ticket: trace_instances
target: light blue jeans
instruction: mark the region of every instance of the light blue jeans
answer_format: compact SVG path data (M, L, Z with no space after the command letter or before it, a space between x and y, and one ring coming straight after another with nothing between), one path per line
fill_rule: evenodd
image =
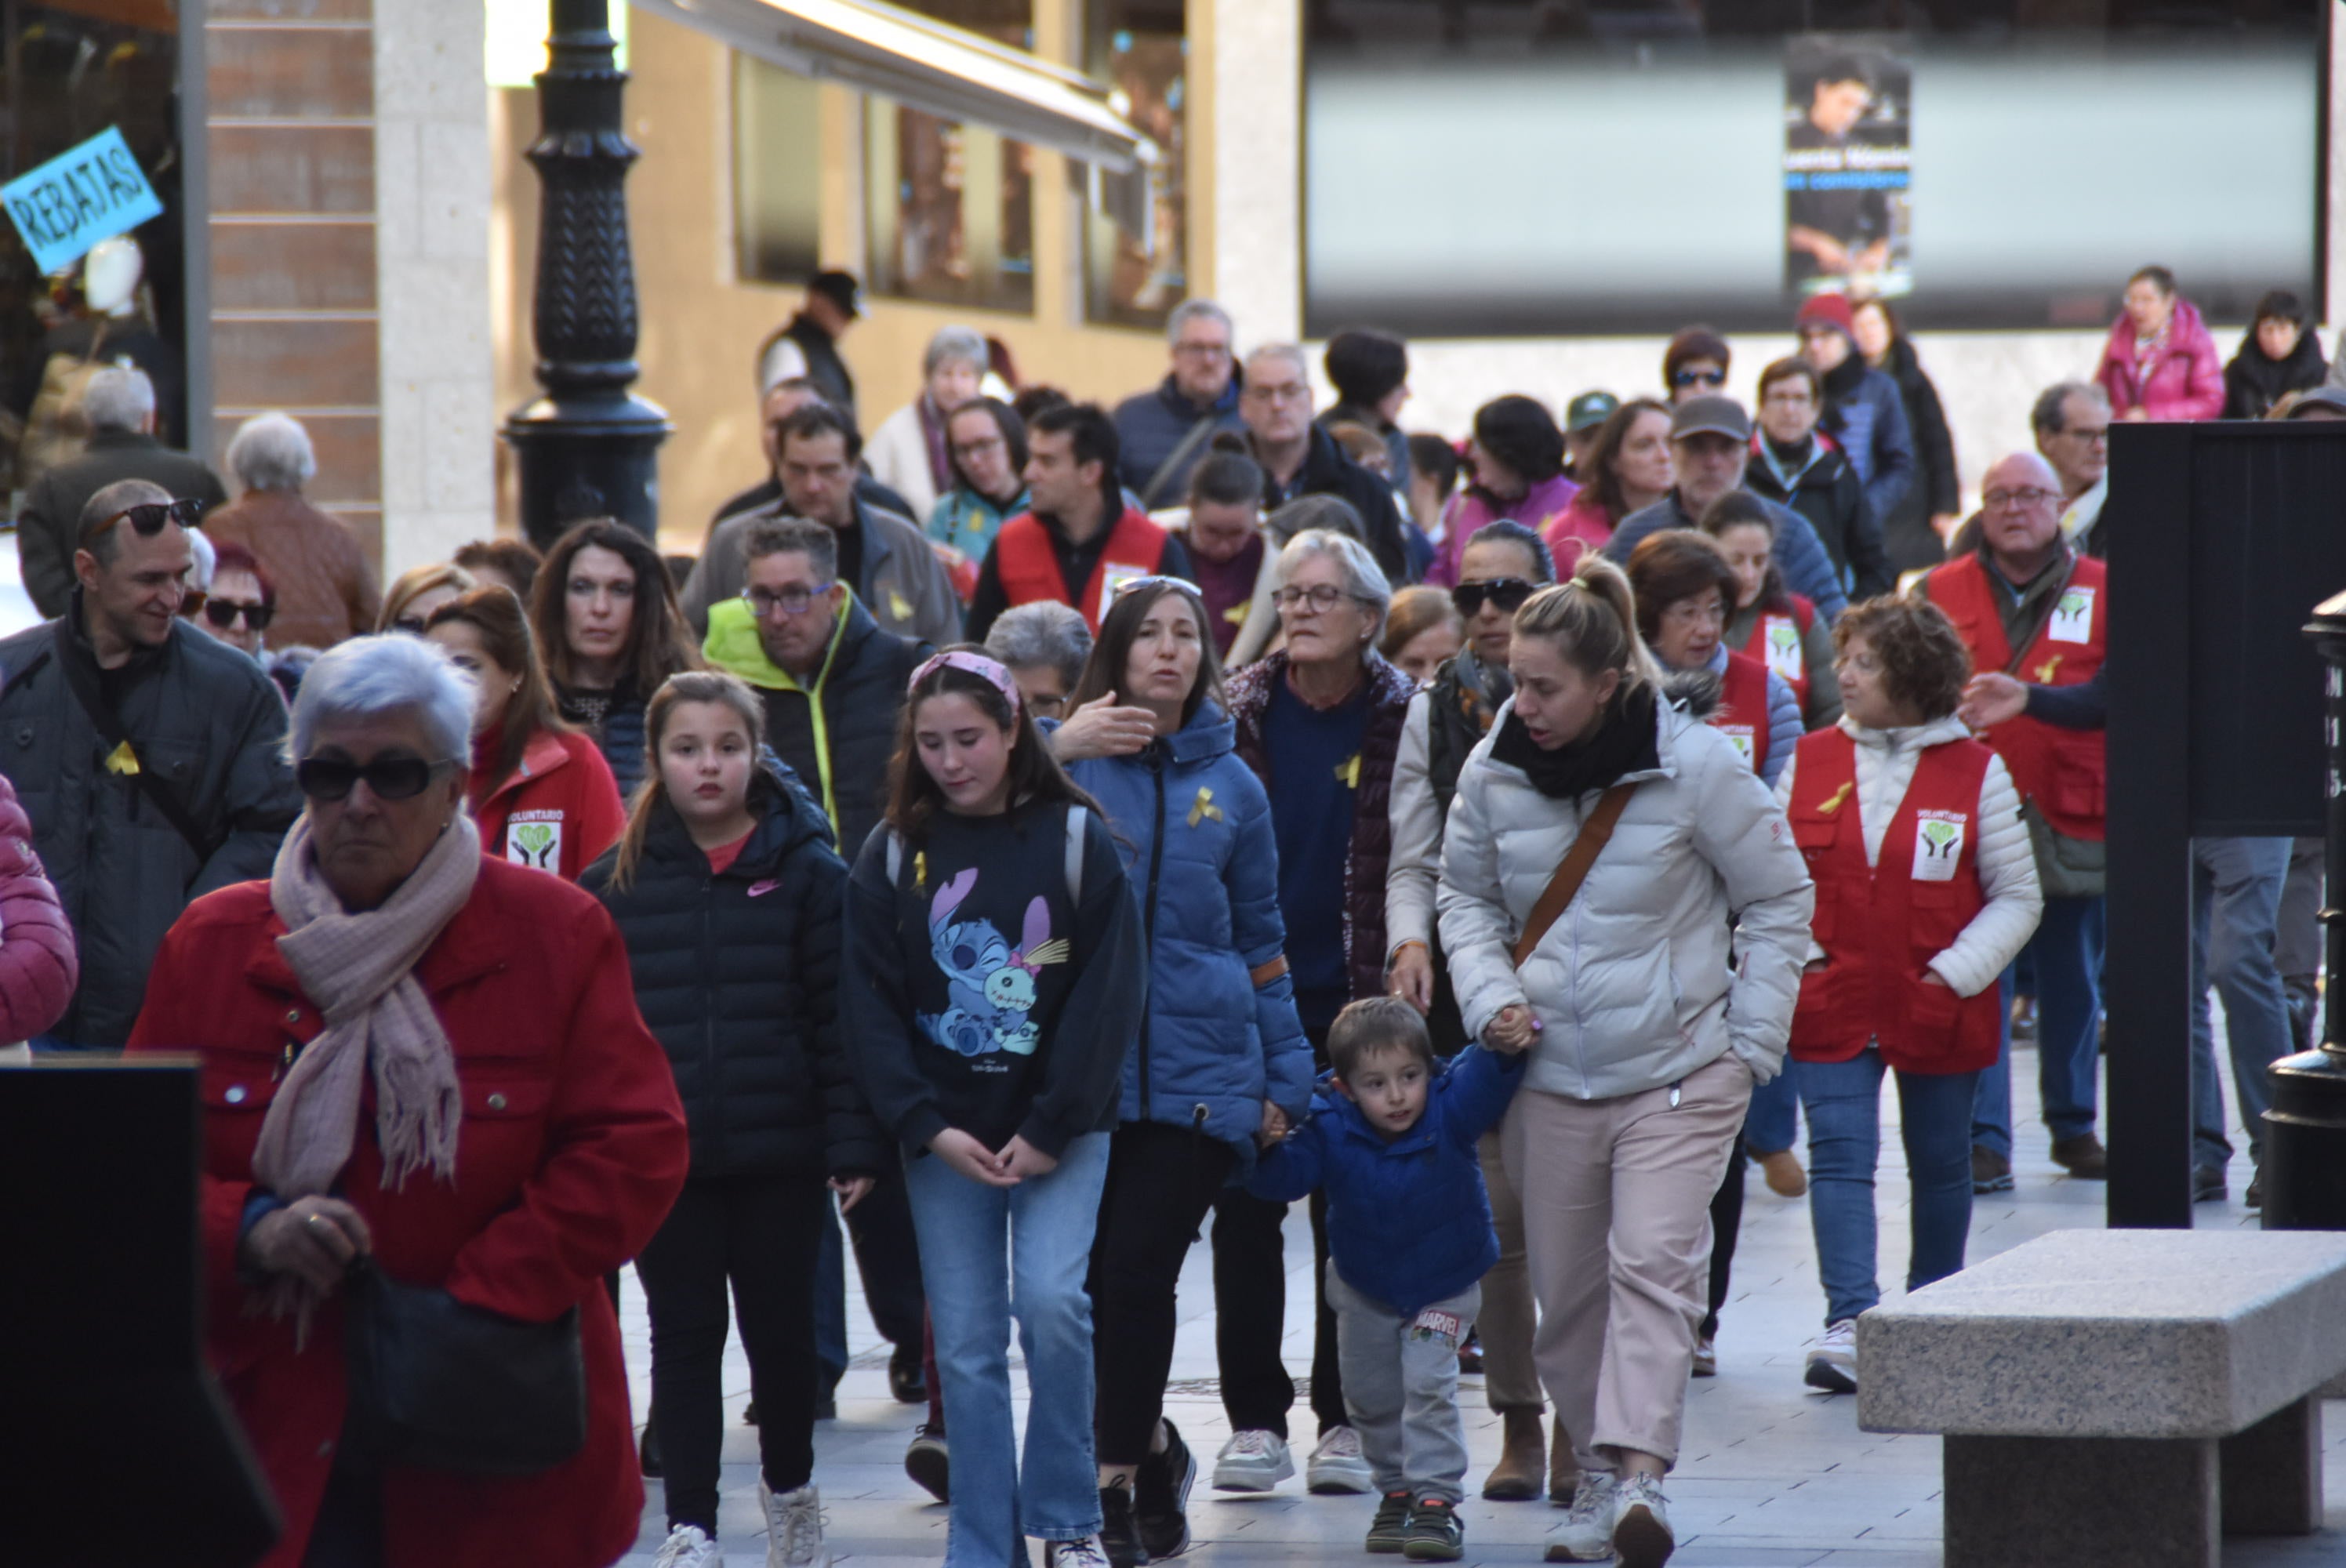
M964 1177L933 1155L908 1161L905 1180L919 1245L952 1449L953 1481L945 1568L1020 1568L1027 1560L1024 1538L1072 1542L1096 1533L1101 1527L1093 1435L1094 1369L1091 1308L1085 1284L1109 1153L1109 1134L1097 1132L1072 1139L1054 1171L1008 1188L988 1187ZM1014 1314L1026 1363L1030 1399L1023 1459L1013 1425L1007 1347Z
M2253 1157L2262 1158L2262 1115L2270 1105L2267 1067L2294 1049L2283 986L2274 956L2280 903L2293 840L2278 837L2218 837L2194 840L2191 883L2193 899L2192 1020L2195 1166L2222 1167L2233 1152L2227 1135L2208 994L2210 983L2222 1002L2238 1106Z
M2104 899L2096 897L2046 897L2038 928L2022 955L2035 963L2038 1023L2039 1086L2044 1124L2055 1142L2094 1131L2097 1108L2098 1031L2106 921ZM1979 1074L1974 1110L1972 1142L2009 1157L2013 1145L2009 1025L2011 975L2008 970L2004 993L2006 1019L1999 1062Z

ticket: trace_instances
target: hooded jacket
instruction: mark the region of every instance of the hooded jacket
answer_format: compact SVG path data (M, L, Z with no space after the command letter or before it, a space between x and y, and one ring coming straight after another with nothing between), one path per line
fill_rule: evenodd
M1776 503L1768 501L1776 527L1775 558L1790 590L1810 599L1828 625L1838 619L1850 602L1831 558L1807 518ZM1631 552L1647 535L1665 528L1696 528L1698 520L1687 510L1676 488L1660 501L1625 518L1603 551L1606 556L1626 568Z
M2109 398L2114 419L2138 406L2153 421L2205 421L2221 416L2227 395L2218 351L2197 307L2188 300L2176 299L2165 344L2145 375L2137 365L2135 349L2137 332L2132 318L2123 311L2113 324L2095 378Z
M1852 343L1848 358L1832 372L1824 373L1825 407L1820 426L1834 439L1856 471L1875 520L1895 512L1916 478L1914 444L1899 389L1887 374L1869 368Z
M1886 556L1881 524L1853 464L1832 438L1820 432L1811 434L1804 452L1789 461L1780 461L1764 432L1755 433L1745 473L1745 487L1765 500L1791 510L1806 519L1832 562L1837 579L1853 602L1893 591L1895 575Z
M2226 400L2223 417L2233 419L2260 419L2285 394L2322 386L2330 375L2314 330L2302 326L2295 346L2285 360L2276 361L2266 355L2258 342L2256 326L2252 323L2234 358L2224 368Z
M1466 545L1482 527L1500 519L1515 521L1555 544L1547 530L1563 519L1581 487L1567 476L1560 473L1530 485L1523 495L1511 502L1499 502L1489 491L1469 484L1445 506L1443 538L1423 579L1430 585L1446 587L1455 585ZM1556 570L1568 572L1568 565L1559 560Z
M837 1022L840 931L846 868L831 847L831 826L799 790L760 768L753 777L749 803L760 820L736 860L719 873L665 798L653 809L633 880L624 892L612 886L619 850L607 850L580 881L610 911L627 947L637 1007L668 1054L690 1133L693 1177L877 1175L896 1157L854 1082Z
M1585 1101L1612 1099L1668 1084L1732 1051L1762 1083L1775 1076L1784 1056L1813 909L1813 886L1774 799L1724 735L1667 701L1655 704L1655 763L1617 779L1638 786L1578 891L1518 972L1510 950L1602 790L1566 800L1543 796L1522 769L1494 759L1493 744L1512 711L1512 699L1463 771L1445 831L1439 901L1441 932L1467 1032L1474 1039L1505 1006L1528 1003L1544 1027L1531 1049L1530 1088Z
M1277 860L1268 798L1253 774L1235 754L1235 725L1209 700L1178 729L1133 756L1086 759L1067 770L1107 812L1138 901L1150 964L1149 1005L1124 1075L1118 1118L1195 1128L1250 1157L1266 1098L1300 1122L1311 1097L1312 1061L1282 963L1286 935L1278 899ZM1258 984L1252 973L1267 965L1279 970Z

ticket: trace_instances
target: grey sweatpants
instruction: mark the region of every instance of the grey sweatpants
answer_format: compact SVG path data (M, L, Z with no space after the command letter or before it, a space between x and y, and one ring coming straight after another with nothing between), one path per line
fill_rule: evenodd
M1348 1286L1331 1260L1325 1276L1327 1299L1335 1315L1345 1404L1380 1495L1406 1491L1413 1498L1462 1502L1468 1456L1458 1398L1457 1349L1480 1308L1479 1284L1406 1318Z

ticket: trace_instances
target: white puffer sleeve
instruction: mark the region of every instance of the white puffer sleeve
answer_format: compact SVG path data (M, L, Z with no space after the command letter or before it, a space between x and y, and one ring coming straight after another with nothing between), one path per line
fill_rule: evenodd
M1421 689L1410 699L1397 748L1390 795L1391 842L1386 894L1387 962L1405 942L1430 943L1433 928L1443 822L1429 774L1430 725L1430 693Z
M1468 1037L1479 1040L1484 1027L1506 1007L1527 1002L1511 955L1517 927L1505 904L1487 797L1490 774L1483 761L1488 742L1467 760L1461 775L1443 838L1438 903L1444 954Z
M1692 824L1694 846L1719 876L1735 924L1735 972L1729 986L1726 1018L1731 1046L1761 1084L1771 1080L1782 1065L1804 963L1810 946L1815 890L1774 793L1746 768L1723 767L1708 759L1690 769L1696 791Z
M1961 996L1971 997L1993 985L2035 932L2042 912L2042 894L2028 831L2021 814L2020 799L2001 757L1991 759L1981 788L1979 835L1975 863L1986 901L1949 948L1933 957L1928 965Z

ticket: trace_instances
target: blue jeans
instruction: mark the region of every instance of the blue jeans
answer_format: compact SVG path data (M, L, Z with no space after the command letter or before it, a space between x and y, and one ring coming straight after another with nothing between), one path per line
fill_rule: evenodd
M2043 1121L2055 1141L2093 1131L2096 1118L2100 991L2106 933L2105 900L2095 898L2046 897L2038 929L2022 952L2020 962L2034 964L2038 1023L2039 1080ZM2004 992L2007 1022L1998 1063L1979 1074L1973 1115L1973 1143L2009 1157L2013 1145L2008 1016L2013 983L2008 971Z
M1827 1297L1826 1325L1850 1320L1879 1303L1878 1230L1873 1195L1881 1145L1881 1084L1888 1066L1871 1046L1841 1063L1791 1062L1791 1071L1809 1119L1810 1207L1821 1278ZM1927 1074L1898 1071L1896 1076L1912 1194L1911 1247L1906 1287L1910 1292L1963 1268L1972 1208L1971 1115L1978 1073Z
M2293 841L2288 837L2199 838L2193 843L2192 1047L2196 1166L2222 1166L2231 1156L2213 1045L2212 1018L2207 993L2211 983L2223 1003L2236 1097L2253 1157L2262 1158L2262 1115L2270 1104L2266 1067L2293 1049L2286 997L2274 956L2279 908Z
M1753 1090L1744 1132L1745 1144L1754 1156L1766 1156L1791 1149L1797 1138L1798 1094L1790 1073L1785 1072Z
M946 1568L1013 1568L1026 1562L1024 1537L1072 1542L1096 1533L1101 1526L1093 1437L1094 1369L1091 1311L1086 1280L1109 1154L1109 1135L1098 1132L1072 1139L1054 1171L1008 1188L986 1187L960 1175L933 1155L911 1160L905 1170L954 1455ZM1014 1312L1026 1364L1030 1398L1023 1461L1014 1433L1006 1349Z

